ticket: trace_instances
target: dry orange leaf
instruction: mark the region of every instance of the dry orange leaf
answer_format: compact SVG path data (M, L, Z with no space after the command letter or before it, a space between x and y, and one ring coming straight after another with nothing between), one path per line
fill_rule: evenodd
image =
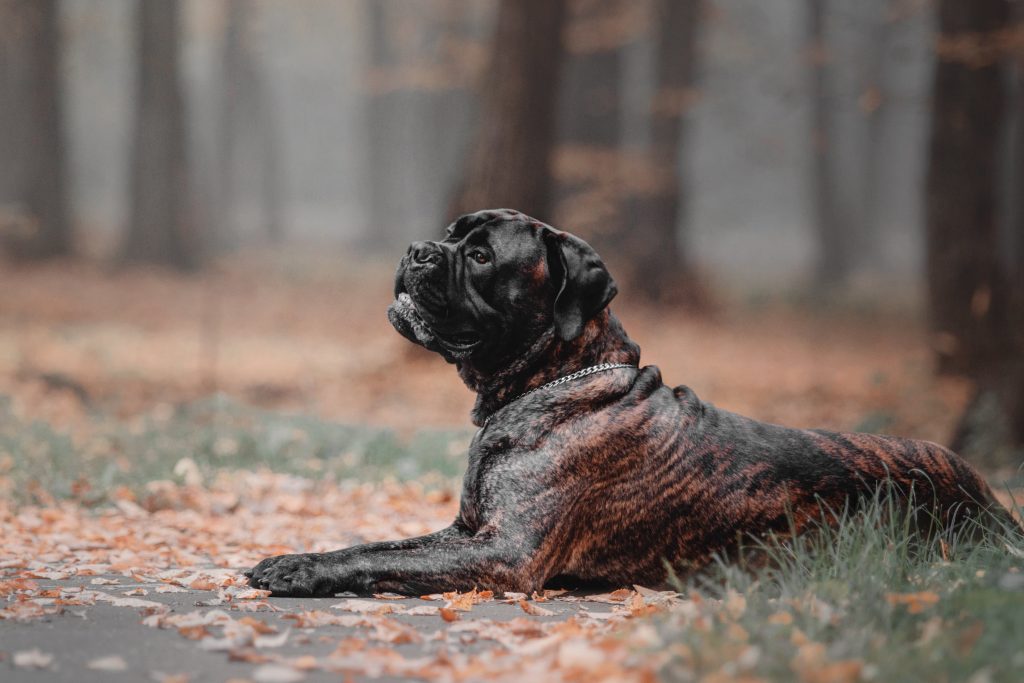
M940 599L939 595L931 591L921 591L923 592L905 593L889 593L885 595L887 602L893 605L903 605L907 607L907 611L911 614L916 614L922 612L929 607L937 603Z
M622 588L609 593L594 595L588 597L588 600L593 602L614 603L623 603L633 595L635 592L629 589Z
M544 608L525 600L520 600L518 604L524 612L532 616L552 616L556 614L556 612Z
M211 636L210 633L204 625L197 625L195 626L183 626L178 628L179 634L190 640L199 640Z
M193 590L208 591L216 591L219 587L218 585L208 578L204 577L200 577L191 582L188 587Z
M264 621L253 617L246 616L240 618L238 622L250 627L257 633L262 635L273 634L277 633L277 629L271 625Z
M493 592L488 590L484 591L478 591L474 588L473 590L463 593L457 591L444 593L443 596L447 601L446 607L460 611L470 611L473 606L481 602L492 600L494 596Z

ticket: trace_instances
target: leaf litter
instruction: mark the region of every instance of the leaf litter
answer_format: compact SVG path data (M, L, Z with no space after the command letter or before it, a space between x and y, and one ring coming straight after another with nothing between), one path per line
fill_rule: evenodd
M633 654L631 642L616 635L633 618L669 608L679 595L636 587L588 597L549 590L528 595L478 590L445 592L415 600L395 594L343 598L324 609L279 608L265 591L250 587L238 571L275 552L325 550L347 544L439 528L454 514L454 500L433 495L420 484L389 482L373 485L346 482L314 484L286 475L252 471L218 479L207 488L184 484L164 487L164 494L188 503L179 508L146 509L141 503L91 510L67 501L48 507L0 505L0 526L7 554L0 572L0 619L21 622L57 618L68 608L102 605L136 611L142 626L175 634L202 650L257 665L252 680L286 680L315 670L342 674L383 675L445 681L470 679L517 680L530 672L544 680L642 680L654 670ZM178 612L152 596L184 592L197 593L196 609ZM16 667L52 666L54 655L32 650L13 654ZM319 638L334 641L334 649L326 656L293 655L295 648ZM98 654L85 666L115 672L127 666L120 654ZM214 509L211 499L233 498L239 503ZM610 608L604 615L589 610L601 602ZM510 610L504 619L490 617L501 609ZM55 585L75 579L86 585ZM487 615L477 614L483 605L489 605ZM363 512L387 509L388 515Z

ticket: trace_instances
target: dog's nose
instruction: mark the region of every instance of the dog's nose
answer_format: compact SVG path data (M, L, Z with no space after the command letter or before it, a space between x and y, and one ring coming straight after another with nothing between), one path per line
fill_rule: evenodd
M413 262L417 264L421 264L438 263L442 257L440 247L433 243L425 241L421 241L412 243L409 249L409 254Z

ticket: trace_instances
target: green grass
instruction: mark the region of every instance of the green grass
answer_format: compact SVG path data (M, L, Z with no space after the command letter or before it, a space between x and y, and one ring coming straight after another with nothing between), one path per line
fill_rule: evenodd
M138 492L149 480L183 481L188 472L198 472L205 482L222 470L253 470L261 468L319 479L357 478L377 481L387 476L410 480L432 472L450 479L462 472L471 431L422 430L403 440L390 430L325 421L313 417L258 410L219 396L182 406L166 414L155 413L127 422L97 416L88 436L75 437L46 422L17 420L6 398L0 396L0 495L9 495L19 502L30 502L45 493L60 498L74 497L90 504L102 504L116 487L125 486Z
M659 622L660 635L674 653L663 671L666 680L697 680L710 675L748 675L775 681L828 681L833 680L1018 682L1024 680L1024 539L1013 529L1000 529L969 540L970 530L925 539L916 531L909 514L898 511L883 497L859 513L841 516L838 526L827 526L793 540L773 539L750 550L746 557L759 560L759 569L744 569L740 563L721 562L679 588L697 602Z

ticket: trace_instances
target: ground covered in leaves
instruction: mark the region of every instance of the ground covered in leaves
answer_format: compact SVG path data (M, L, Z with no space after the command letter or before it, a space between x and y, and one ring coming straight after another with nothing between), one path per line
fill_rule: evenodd
M391 330L384 317L390 289L389 266L303 258L231 262L194 278L147 270L111 272L81 262L28 267L0 264L0 554L0 679L11 680L267 681L365 679L596 681L600 680L1013 681L1024 680L1024 661L1016 635L1024 631L1024 551L1018 537L995 537L976 547L945 538L922 544L880 515L853 520L804 542L760 549L774 560L756 571L723 565L668 589L625 585L595 594L494 595L477 592L402 599L388 595L305 600L271 598L246 586L238 571L273 553L328 550L360 542L413 536L446 526L455 514L472 398L445 363L412 347ZM614 308L670 384L687 383L705 400L761 419L795 425L891 432L944 442L966 398L968 386L932 376L924 329L903 313L792 306L736 296L709 314L697 316L616 301Z
M290 681L330 674L411 677L429 680L520 680L523 675L641 679L654 665L617 636L617 627L634 616L660 610L677 599L676 593L636 589L583 597L554 592L534 596L477 592L425 596L417 601L393 595L323 599L269 599L267 592L249 588L237 570L253 565L266 554L297 550L326 550L358 542L420 534L444 525L454 516L455 502L448 492L409 483L321 485L289 475L265 472L224 475L207 487L164 485L140 500L125 491L110 508L95 512L70 501L46 506L0 507L4 552L0 571L0 667L12 668L25 680L41 680L29 674L40 669L62 680L105 680L111 671L128 671L138 678L173 681L248 678L255 681Z
M665 591L630 585L602 593L493 594L487 591L430 595L414 599L390 594L312 599L280 599L248 587L238 572L269 553L327 549L358 542L418 534L442 526L455 512L450 492L413 483L318 483L289 474L224 472L206 486L162 483L141 498L124 489L109 506L91 510L72 500L41 505L0 505L4 554L0 564L0 666L6 680L111 680L115 672L155 681L247 680L264 682L380 678L438 681L502 681L799 680L807 682L893 680L966 681L1018 681L1024 673L1024 654L1015 635L1024 632L1024 543L1020 537L998 535L977 546L946 537L923 543L901 522L875 509L797 543L773 544L756 550L771 561L755 570L724 564Z

